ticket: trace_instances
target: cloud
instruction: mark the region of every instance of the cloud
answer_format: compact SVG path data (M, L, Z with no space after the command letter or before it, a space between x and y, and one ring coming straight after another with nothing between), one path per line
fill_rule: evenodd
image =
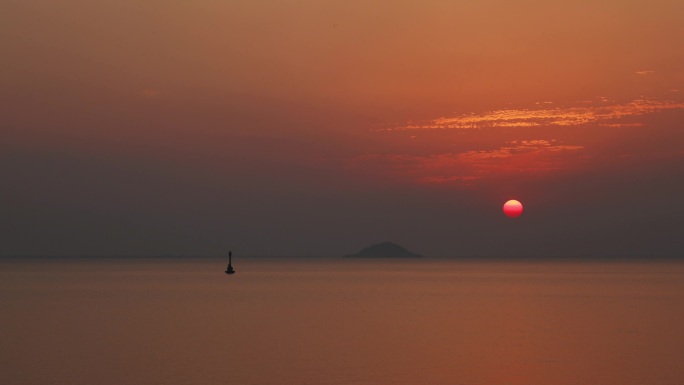
M583 150L584 146L566 145L554 140L528 140L512 141L503 146L492 149L425 155L373 154L368 154L358 157L354 161L358 167L366 172L375 172L401 181L422 184L454 184L464 187L471 187L481 180L502 175L510 176L520 174L537 175L569 169L576 166L578 158L570 159L567 154Z
M599 126L604 127L618 128L631 127L639 127L643 126L643 123L600 123Z
M524 127L551 126L577 126L594 123L598 123L612 127L632 126L619 121L631 117L654 113L670 109L684 109L684 102L639 99L622 104L582 106L563 108L522 109L506 109L493 111L481 114L465 114L453 117L443 117L420 123L413 122L400 126L384 129L390 131L420 130L433 129L470 129Z
M437 184L456 183L464 185L472 185L472 182L482 179L482 177L476 176L430 176L416 179L416 182L423 184Z
M635 74L642 76L650 75L651 74L655 73L655 71L649 70L639 70L641 71L636 71Z
M653 157L655 137L642 141L632 136L646 134L646 130L632 130L617 134L610 131L645 126L649 121L638 117L670 110L684 109L684 102L639 99L626 103L615 103L604 96L592 101L576 103L570 107L540 101L530 109L504 109L481 113L472 113L392 126L383 130L376 130L376 134L387 140L386 148L355 158L352 163L358 173L424 185L451 185L460 188L473 188L486 186L491 181L508 180L512 177L539 178L561 173L585 172L600 166L612 167L629 163L632 155ZM576 130L553 130L554 127L581 128ZM549 132L549 136L544 137L543 131ZM416 131L422 131L425 135L418 135ZM387 135L389 130L396 135Z

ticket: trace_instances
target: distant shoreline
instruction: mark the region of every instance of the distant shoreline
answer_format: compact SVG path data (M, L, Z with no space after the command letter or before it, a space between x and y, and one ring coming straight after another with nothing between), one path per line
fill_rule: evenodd
M569 256L431 256L409 257L368 257L351 255L321 256L284 256L248 255L239 257L239 259L279 259L283 260L292 259L328 260L333 259L360 260L420 260L424 259L435 260L487 261L560 261L583 260L589 261L624 260L638 260L642 261L657 260L684 260L684 256ZM17 259L120 259L135 260L158 259L184 259L188 260L195 259L226 259L228 256L195 256L173 255L0 255L0 260Z

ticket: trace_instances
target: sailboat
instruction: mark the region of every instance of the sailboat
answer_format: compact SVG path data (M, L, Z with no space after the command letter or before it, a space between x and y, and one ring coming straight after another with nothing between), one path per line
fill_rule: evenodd
M232 258L232 251L229 251L228 256L229 254L229 262L227 268L225 272L227 274L234 274L235 272L235 271L232 266L231 262Z

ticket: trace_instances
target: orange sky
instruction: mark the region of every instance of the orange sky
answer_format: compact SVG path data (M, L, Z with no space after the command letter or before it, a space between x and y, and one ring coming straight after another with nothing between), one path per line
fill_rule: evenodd
M533 236L563 202L574 202L603 219L615 217L614 222L679 224L666 209L682 190L684 162L684 5L681 1L463 2L435 1L193 1L80 1L6 0L0 13L0 81L2 176L8 187L1 193L13 226L0 254L106 253L214 253L231 243L257 254L342 253L374 241L395 240L430 254L451 255L462 253L445 228L489 229L499 217L476 214L499 209L506 199L517 198L548 216L534 218L534 210L525 210L529 228L499 248L481 249L476 242L463 247L463 254L566 253L561 242L530 249L518 238ZM683 245L670 240L670 229L651 234L629 246L610 243L629 234L609 220L601 230L613 234L602 241L591 238L569 253L622 253L662 246L662 254L678 253ZM613 199L617 193L625 203L658 202L627 219ZM603 223L572 210L566 233L584 235L582 222ZM411 221L416 225L384 226L382 218ZM83 247L76 245L85 227L94 241ZM52 223L67 223L62 235L49 235ZM360 222L368 225L345 236L345 227ZM222 234L233 231L241 236L227 242ZM316 233L327 220L340 224ZM312 232L320 240L311 247L306 239ZM171 233L178 241L170 246L163 243ZM228 216L247 225L237 230ZM491 237L508 237L502 228Z

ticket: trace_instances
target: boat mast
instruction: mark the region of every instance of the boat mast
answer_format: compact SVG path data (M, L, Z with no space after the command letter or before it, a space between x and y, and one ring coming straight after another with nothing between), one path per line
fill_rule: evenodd
M232 266L232 251L229 251L228 256L229 254L229 263L225 272L227 274L234 274L235 272L235 271Z

